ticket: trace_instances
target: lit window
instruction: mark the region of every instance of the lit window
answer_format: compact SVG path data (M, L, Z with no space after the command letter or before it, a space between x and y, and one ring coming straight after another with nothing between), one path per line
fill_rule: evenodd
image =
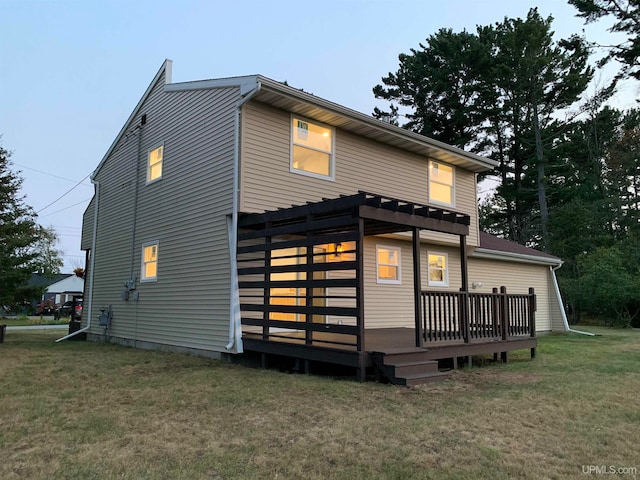
M448 259L446 254L436 253L428 253L428 284L431 286L448 286Z
M381 246L377 246L376 250L377 262L377 283L386 283L399 284L401 283L400 260L400 248Z
M152 243L147 243L142 246L141 278L141 281L145 282L156 281L157 279L158 257L158 242L150 242Z
M291 171L320 178L330 179L334 179L333 150L333 129L316 124L296 117L292 117L292 130Z
M433 161L429 161L429 200L432 202L452 206L454 205L454 167Z
M147 174L147 183L160 179L162 176L163 150L163 146L160 146L150 151L148 155Z

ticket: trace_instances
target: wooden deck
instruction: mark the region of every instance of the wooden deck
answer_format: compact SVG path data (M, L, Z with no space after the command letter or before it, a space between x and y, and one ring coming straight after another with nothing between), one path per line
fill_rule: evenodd
M538 339L527 335L510 337L505 340L499 339L475 339L467 343L462 340L440 341L426 344L422 347L415 347L415 331L410 328L365 329L363 356L364 365L379 377L385 377L395 384L412 385L443 377L439 372L446 363L456 369L461 359L469 363L473 355L492 354L497 360L498 354L503 361L508 361L508 352L523 349L530 349L533 359ZM311 361L356 367L360 365L360 354L354 345L349 345L347 341L349 336L332 333L314 332L311 342L304 331L281 333L266 340L258 333L244 333L243 338L245 350L257 352L267 355L277 355L295 358L306 361Z

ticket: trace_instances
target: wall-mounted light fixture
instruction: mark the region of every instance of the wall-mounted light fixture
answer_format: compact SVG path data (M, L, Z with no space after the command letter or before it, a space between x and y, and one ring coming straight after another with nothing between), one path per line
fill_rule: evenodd
M341 244L340 242L335 245L335 255L336 257L340 257L342 254L344 250L342 243Z
M476 282L472 282L472 288L474 289L481 288L483 286L483 282L477 281Z

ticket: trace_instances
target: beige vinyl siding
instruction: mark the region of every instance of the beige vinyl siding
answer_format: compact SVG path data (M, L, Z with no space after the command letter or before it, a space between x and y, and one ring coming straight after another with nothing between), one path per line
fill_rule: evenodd
M96 180L100 183L99 196L98 242L95 253L94 301L93 314L95 319L100 309L112 304L113 318L109 335L117 338L203 350L223 351L228 342L229 328L230 266L226 217L232 213L234 126L235 106L240 96L236 87L164 93L164 79L160 78L126 131L130 131L139 123L142 114L147 114L147 123L139 131L121 139L100 170ZM159 242L157 282L140 283L142 243ZM164 145L162 178L146 185L147 152L160 144ZM121 299L125 281L133 275L137 277L138 301ZM103 330L95 322L91 333L102 334Z
M507 292L516 294L527 293L530 286L535 289L537 303L536 326L536 331L550 331L552 323L552 310L550 304L550 296L553 292L553 286L550 281L548 266L477 258L469 258L469 284L476 282L482 282L483 286L471 291L476 292L490 292L493 287L507 286Z
M241 166L241 185L240 210L244 212L260 212L327 198L337 197L341 194L353 194L360 190L424 204L428 204L428 158L385 145L344 131L339 128L335 129L335 181L315 178L290 172L290 114L251 100L243 106L242 115ZM471 215L471 224L468 245L477 246L477 215L475 173L456 167L456 205L452 209ZM429 232L424 237L447 243L457 243L459 237Z

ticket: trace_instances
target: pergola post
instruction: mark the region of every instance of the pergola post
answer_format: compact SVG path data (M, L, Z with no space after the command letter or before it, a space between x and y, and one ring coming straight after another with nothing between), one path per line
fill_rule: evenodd
M413 230L412 241L413 239L413 265L414 287L414 303L415 325L415 343L416 347L422 347L424 342L422 326L421 303L421 279L420 256L420 229L416 227Z
M364 317L364 309L365 305L364 298L364 220L359 217L357 225L357 231L358 237L356 241L356 288L357 326L358 331L357 340L358 363L357 372L357 377L358 381L364 382L366 378L366 358L364 348L364 338L365 334Z
M461 287L463 292L468 292L469 288L468 279L468 268L466 248L466 235L460 235L460 254L461 276L462 281Z

